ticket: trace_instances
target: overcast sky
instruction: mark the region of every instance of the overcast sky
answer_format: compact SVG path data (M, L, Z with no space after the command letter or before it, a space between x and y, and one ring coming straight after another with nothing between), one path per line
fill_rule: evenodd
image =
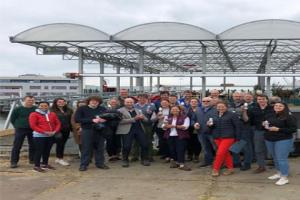
M82 24L94 27L110 34L116 33L126 28L140 24L157 21L171 21L187 23L202 27L217 34L233 26L250 21L265 19L284 19L300 21L300 0L274 0L270 1L256 0L182 0L92 0L0 0L0 76L14 76L27 73L35 73L47 75L61 75L65 72L77 70L77 62L71 61L62 61L61 56L37 56L33 47L23 45L9 42L9 36L13 36L20 32L33 27L45 24L61 22Z

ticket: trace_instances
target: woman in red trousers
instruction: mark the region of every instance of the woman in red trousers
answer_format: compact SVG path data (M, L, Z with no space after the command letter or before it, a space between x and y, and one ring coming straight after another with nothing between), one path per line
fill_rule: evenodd
M212 176L220 176L220 169L224 162L227 168L227 171L223 172L223 175L228 175L233 174L233 160L229 150L232 145L235 141L239 139L240 128L239 125L239 120L236 114L231 112L227 110L228 108L227 104L223 102L219 102L217 105L217 116L210 118L207 124L212 130L212 134L215 142L217 146L217 150L213 166Z

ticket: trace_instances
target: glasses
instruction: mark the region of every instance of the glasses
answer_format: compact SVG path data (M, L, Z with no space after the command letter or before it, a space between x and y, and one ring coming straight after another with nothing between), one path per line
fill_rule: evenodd
M209 101L201 101L204 102L211 102Z

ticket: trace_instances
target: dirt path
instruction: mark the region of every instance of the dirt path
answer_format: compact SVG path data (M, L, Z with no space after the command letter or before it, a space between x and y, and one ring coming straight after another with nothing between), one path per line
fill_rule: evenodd
M75 159L71 161L71 167L63 167L57 166L57 170L48 172L44 174L33 172L30 167L23 158L18 169L12 169L8 168L8 161L1 159L0 172L0 200L25 200L29 199L40 200L80 200L84 199L123 200L136 200L134 199L153 200L179 200L183 199L188 200L273 200L299 200L300 192L300 158L296 159L291 159L291 169L292 173L289 185L281 187L274 185L274 181L269 181L266 177L275 172L272 168L268 172L258 175L251 174L251 171L243 172L237 170L234 175L226 177L222 176L217 178L210 177L210 168L199 169L192 163L193 171L189 172L181 171L177 169L170 169L167 165L158 160L149 167L142 166L138 163L132 163L129 168L122 168L120 163L109 163L111 170L100 170L91 165L87 172L78 172L79 160Z

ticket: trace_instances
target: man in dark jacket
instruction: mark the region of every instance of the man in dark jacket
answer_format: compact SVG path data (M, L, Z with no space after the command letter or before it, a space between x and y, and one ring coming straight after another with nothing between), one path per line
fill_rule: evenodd
M13 146L11 153L11 168L15 168L19 166L17 164L19 160L19 158L20 150L21 150L25 137L27 137L29 148L29 161L32 165L33 164L34 156L34 146L33 142L32 129L30 128L29 121L29 117L30 113L34 112L36 108L34 105L35 100L33 96L25 96L24 98L24 102L23 106L20 106L14 109L12 113L11 119L11 123L12 123L15 129L15 136Z
M253 126L254 132L254 142L256 158L258 166L258 168L253 172L256 173L260 173L266 171L265 167L266 163L265 164L265 159L267 152L265 144L265 137L264 139L265 130L262 125L263 121L265 121L268 115L273 113L274 112L272 108L268 103L268 97L265 95L257 95L257 105L252 108L253 109L244 110L243 113L243 120L246 122L251 122L249 123Z

